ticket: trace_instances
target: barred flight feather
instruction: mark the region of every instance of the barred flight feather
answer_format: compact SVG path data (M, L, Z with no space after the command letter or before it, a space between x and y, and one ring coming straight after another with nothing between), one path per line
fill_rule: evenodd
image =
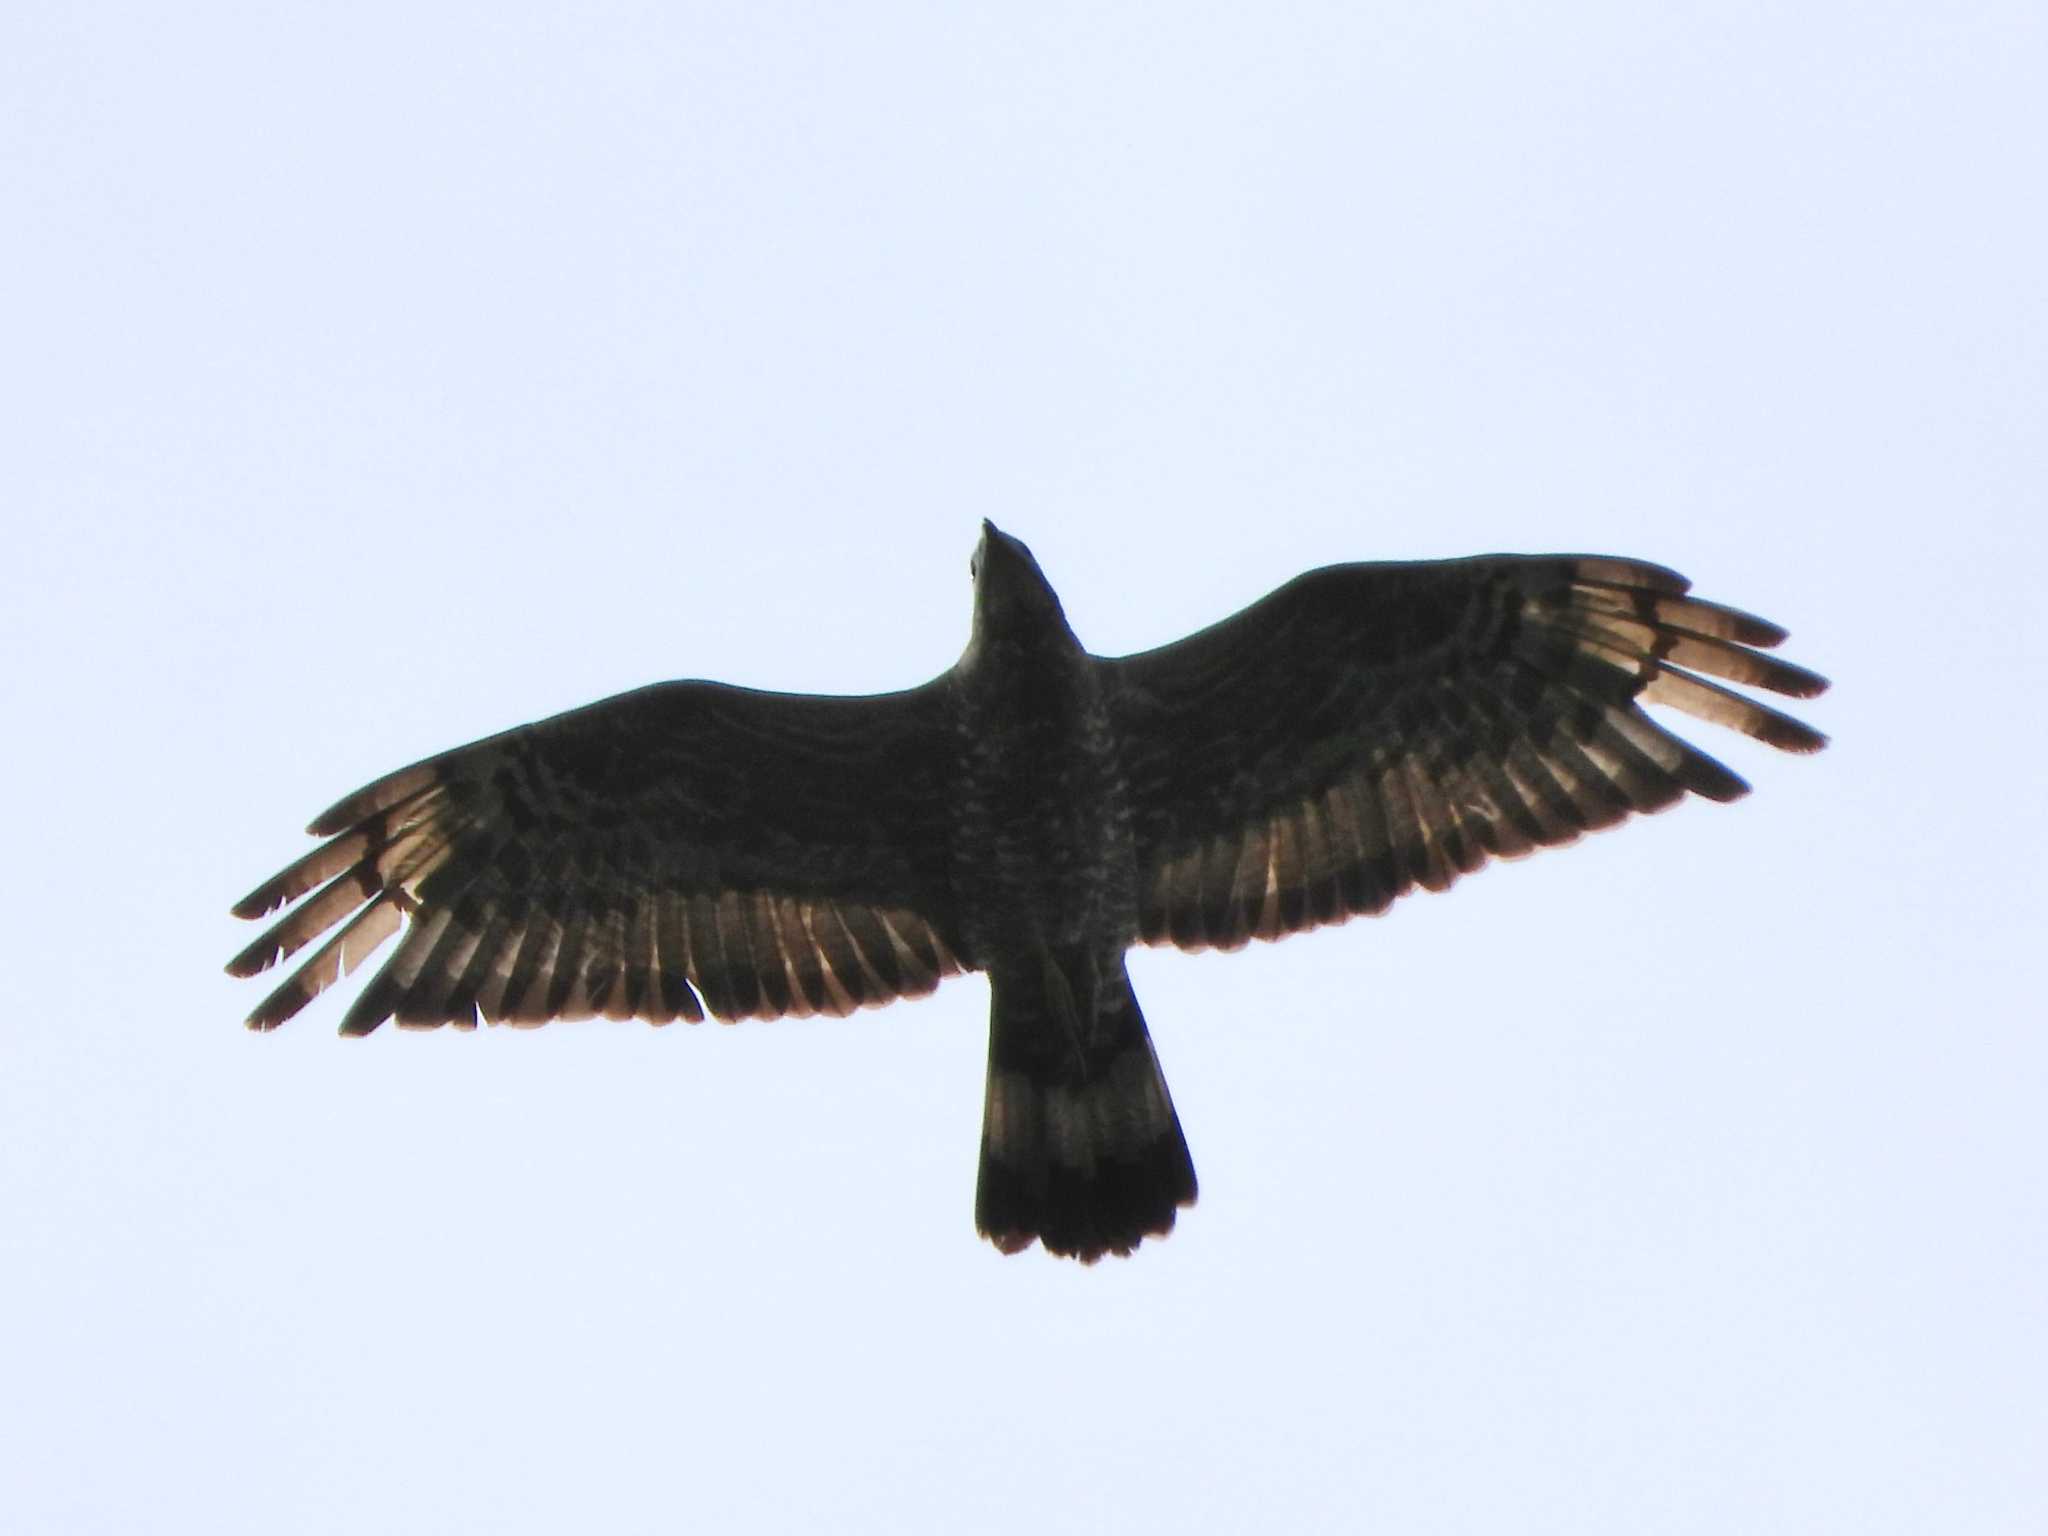
M1465 629L1440 632L1430 669L1411 664L1354 682L1353 695L1381 700L1352 725L1350 759L1321 746L1325 783L1273 781L1270 800L1188 770L1202 759L1181 730L1175 761L1138 762L1135 775L1157 798L1222 819L1208 831L1187 812L1141 827L1142 939L1188 949L1225 948L1381 911L1409 889L1442 890L1496 858L1515 858L1674 804L1689 793L1726 802L1747 793L1748 784L1712 757L1662 727L1639 706L1660 703L1789 751L1812 751L1825 741L1816 731L1711 679L1803 698L1825 690L1825 678L1754 649L1779 644L1785 631L1753 614L1690 596L1684 577L1659 566L1595 557L1519 560L1470 561ZM1324 625L1323 648L1343 654L1334 582L1349 575L1355 626L1399 605L1374 593L1438 573L1430 568L1360 566L1316 574L1331 588L1315 606L1293 587L1274 594L1271 633L1301 637ZM1203 705L1220 716L1231 706L1285 735L1257 692L1279 686L1258 671L1247 644L1209 674ZM1131 692L1146 703L1172 648L1128 660ZM1227 899L1211 873L1233 868Z
M343 1033L366 1034L391 1017L407 1027L598 1017L698 1020L837 1013L931 990L960 963L932 923L910 909L936 887L893 846L874 848L873 805L847 801L848 751L867 757L876 744L848 737L843 701L812 701L690 684L647 690L478 743L386 776L337 802L312 823L325 842L252 891L234 910L255 917L304 900L229 962L232 974L252 975L290 957L338 923L346 926L250 1017L258 1028L280 1024L402 928L400 944L343 1016ZM725 762L718 726L810 754L810 791L788 813L788 830L750 828L690 800L690 787L645 772L645 761ZM764 829L771 843L816 829L812 869L787 887L716 871L762 861L747 839ZM934 707L932 699L886 695L879 711L901 715L902 753L916 752ZM843 895L846 869L866 862L881 871L877 899ZM665 842L666 828L696 821L712 839L695 851ZM914 768L895 774L901 795L935 806ZM626 796L609 812L599 811L606 794Z

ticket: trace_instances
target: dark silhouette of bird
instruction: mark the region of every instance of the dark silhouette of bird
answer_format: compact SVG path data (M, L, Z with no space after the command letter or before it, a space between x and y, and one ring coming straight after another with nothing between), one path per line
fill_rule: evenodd
M1821 734L1723 684L1811 698L1827 686L1817 674L1761 654L1785 632L1750 614L1693 598L1677 573L1636 560L1568 555L1340 565L1308 572L1216 626L1158 649L1115 659L1088 654L1026 545L986 524L974 558L973 632L957 664L921 688L860 698L782 694L694 681L659 683L430 757L344 797L309 827L323 842L234 907L246 919L304 900L227 966L237 977L259 973L337 929L248 1019L259 1030L280 1025L401 929L398 947L348 1008L340 1030L587 1018L719 1020L834 1014L925 994L966 969L990 977L991 1020L976 1224L1005 1253L1031 1245L1090 1261L1168 1232L1197 1189L1194 1167L1124 963L1134 943L1225 949L1384 911L1397 897L1698 795L1727 802L1748 791L1737 775L1654 721L1640 705L1664 704L1794 753L1819 749Z

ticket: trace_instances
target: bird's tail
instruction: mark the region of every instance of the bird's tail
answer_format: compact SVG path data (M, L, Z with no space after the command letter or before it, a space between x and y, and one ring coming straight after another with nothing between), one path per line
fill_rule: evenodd
M1194 1203L1197 1191L1194 1167L1122 958L1045 951L1033 962L993 970L989 1067L976 1210L978 1230L1007 1254L1041 1241L1049 1252L1092 1262L1108 1252L1127 1255L1146 1237L1169 1233L1178 1207Z

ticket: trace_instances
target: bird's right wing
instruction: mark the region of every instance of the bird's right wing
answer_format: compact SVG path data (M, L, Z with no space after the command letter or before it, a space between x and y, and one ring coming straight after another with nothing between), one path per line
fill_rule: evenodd
M1664 568L1632 560L1579 556L1491 556L1462 560L1334 566L1306 574L1222 623L1155 651L1104 662L1132 800L1143 939L1188 949L1227 948L1380 910L1415 886L1438 891L1493 857L1514 857L1673 803L1689 791L1723 801L1747 792L1741 778L1652 720L1638 705L1662 703L1792 752L1818 749L1820 733L1709 678L1808 698L1827 686L1815 673L1758 653L1785 633L1755 616L1687 596L1688 582Z
M307 898L228 965L240 977L266 970L338 924L341 928L249 1017L252 1028L274 1028L405 926L402 942L344 1017L343 1033L363 1034L394 1015L402 1025L636 1016L654 1021L832 1013L928 992L963 963L949 898L945 813L952 732L942 681L906 693L846 698L768 693L692 681L654 685L441 754L384 777L340 801L308 828L328 840L245 897L233 910L248 919Z

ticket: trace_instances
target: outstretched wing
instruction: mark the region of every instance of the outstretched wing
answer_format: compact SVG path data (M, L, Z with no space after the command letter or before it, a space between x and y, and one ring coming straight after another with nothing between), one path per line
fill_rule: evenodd
M1816 751L1826 738L1710 677L1807 698L1827 687L1824 678L1757 652L1785 638L1775 624L1687 596L1688 581L1662 567L1614 558L1492 556L1442 562L1345 565L1310 572L1211 629L1157 650L1107 662L1133 801L1144 940L1189 949L1228 948L1382 910L1416 885L1439 891L1493 857L1512 858L1674 803L1687 792L1730 801L1749 789L1736 774L1655 723L1638 704L1662 703L1790 751Z
M402 1025L638 1016L656 1022L832 1013L928 992L962 965L949 903L943 814L950 733L938 686L863 698L808 697L687 682L654 685L444 753L387 776L340 801L308 829L329 840L253 891L233 911L250 919L307 898L227 966L238 977L264 970L342 925L248 1020L257 1029L283 1023L408 922L399 946L347 1013L342 1032L362 1035L394 1015Z

